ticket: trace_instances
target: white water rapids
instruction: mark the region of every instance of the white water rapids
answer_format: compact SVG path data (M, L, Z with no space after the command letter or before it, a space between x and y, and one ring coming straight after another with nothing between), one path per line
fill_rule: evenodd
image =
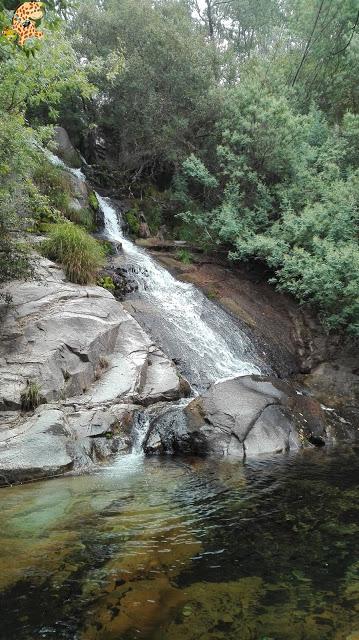
M105 234L108 239L121 243L124 256L124 267L133 277L138 287L135 298L141 300L141 311L134 314L136 318L151 334L155 342L163 349L167 356L174 359L193 387L201 388L210 383L228 378L250 374L270 373L271 369L264 361L265 353L260 355L252 342L236 321L218 305L211 301L194 285L180 281L173 277L170 272L154 260L145 249L140 248L124 236L121 225L120 215L109 198L105 198L95 193L104 216ZM44 150L48 158L54 164L59 165L83 181L87 179L81 170L68 167L62 160L48 150Z
M232 318L217 305L206 298L201 291L191 284L179 281L160 265L143 249L124 237L119 219L119 215L109 199L96 194L104 216L105 232L108 239L120 242L125 256L125 265L134 277L139 289L135 297L140 299L143 304L143 311L137 319L142 320L155 339L170 357L174 357L191 383L197 386L201 384L239 375L258 373L268 369L255 351L249 339Z

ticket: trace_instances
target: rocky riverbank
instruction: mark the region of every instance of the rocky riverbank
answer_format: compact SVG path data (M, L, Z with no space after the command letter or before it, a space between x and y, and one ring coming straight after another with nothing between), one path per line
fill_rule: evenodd
M267 274L263 274L261 268L252 264L235 266L231 264L223 257L214 255L206 256L192 252L190 263L185 264L178 258L178 246L172 242L162 242L155 238L144 240L138 240L138 244L145 247L162 264L181 280L192 283L204 291L211 299L244 324L253 335L266 346L273 367L280 378L291 377L305 386L321 402L337 407L359 427L359 343L350 337L338 334L327 334L317 318L288 295L279 292L266 282Z
M161 410L152 415L149 410L149 419L150 427L144 443L144 449L147 454L175 454L228 456L241 459L271 453L283 453L311 445L319 447L340 442L349 443L355 441L355 434L350 424L309 396L304 395L301 389L283 381L262 376L243 376L214 384L203 394L185 406L167 407L163 404Z
M229 320L223 309L236 321L230 325L234 337L238 330L243 338L231 345L234 356L239 350L245 358L262 364L279 377L245 375L215 384L208 382L225 376L206 377L209 361L206 341L198 344L194 352L202 359L200 395L185 402L179 400L191 394L190 386L178 371L186 372L186 367L166 356L149 336L152 327L163 327L165 307L144 300L137 288L140 268L142 286L147 287L148 270L153 272L153 263L145 260L138 264L139 255L135 253L129 263L119 241L114 241L114 251L103 274L113 282L114 295L100 286L82 286L68 282L62 270L51 261L36 256L35 277L30 281L14 281L3 288L0 305L0 486L90 469L102 462L131 451L137 422L145 423L143 449L147 455L162 454L234 456L240 460L250 456L356 440L359 426L359 379L355 349L342 339L325 336L317 322L290 298L276 292L257 271L232 268L217 256L193 255L188 265L179 260L177 243L148 239L142 242L169 271L182 281L196 284L217 306L212 305L202 296L202 309L185 329L187 351L179 351L182 357L193 356L190 343L203 331L216 338L208 343L213 349L221 338L220 329L212 333L217 320L227 325ZM98 229L104 225L104 219L97 202L91 204L91 191L82 173L76 169L64 172L64 180L68 180L74 210L82 211L92 206ZM74 166L80 162L65 132L58 127L58 154ZM177 315L169 326L168 346L173 347L176 342ZM181 291L176 303L184 324L186 310ZM172 279L163 295L170 301L176 281ZM162 270L156 286L160 286L166 275ZM223 352L217 348L215 361ZM203 315L207 323L198 324ZM191 360L188 371L197 363Z
M35 280L27 282L14 282L3 289L12 299L11 304L1 303L0 397L0 483L5 484L87 468L92 464L108 458L121 451L128 452L131 445L130 431L134 417L142 406L161 401L176 400L189 392L188 384L177 374L175 367L153 343L137 323L111 294L101 287L76 285L68 282L60 269L48 260L39 258Z

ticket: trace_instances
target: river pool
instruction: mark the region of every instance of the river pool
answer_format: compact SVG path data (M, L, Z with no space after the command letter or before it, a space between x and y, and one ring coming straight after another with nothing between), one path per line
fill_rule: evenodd
M43 638L74 640L223 640L357 640L359 636L359 487L359 449L307 450L294 455L278 456L248 462L170 458L148 459L136 454L120 457L114 463L92 475L62 478L1 490L1 542L0 546L1 640L35 640Z

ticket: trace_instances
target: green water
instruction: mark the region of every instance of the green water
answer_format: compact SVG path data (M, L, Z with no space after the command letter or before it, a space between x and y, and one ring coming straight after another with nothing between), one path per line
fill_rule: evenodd
M75 640L129 640L137 638L152 640L359 640L359 518L359 450L308 451L292 456L277 456L243 465L232 462L169 459L161 460L127 456L92 476L71 477L2 490L0 535L1 640L33 640L44 638Z

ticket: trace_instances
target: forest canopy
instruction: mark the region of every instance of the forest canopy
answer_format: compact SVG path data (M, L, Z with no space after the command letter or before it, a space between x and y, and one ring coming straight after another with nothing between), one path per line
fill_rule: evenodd
M259 261L267 266L272 282L304 303L312 304L329 330L345 330L359 336L359 55L359 0L120 0L75 0L71 3L47 2L44 40L21 47L4 36L0 37L0 234L1 280L30 272L25 248L14 232L25 228L32 210L41 153L34 142L49 139L52 125L62 124L103 185L147 202L148 221L154 234L162 224L174 238L192 239L206 251L222 250L234 261ZM8 24L17 2L0 1L0 28Z

